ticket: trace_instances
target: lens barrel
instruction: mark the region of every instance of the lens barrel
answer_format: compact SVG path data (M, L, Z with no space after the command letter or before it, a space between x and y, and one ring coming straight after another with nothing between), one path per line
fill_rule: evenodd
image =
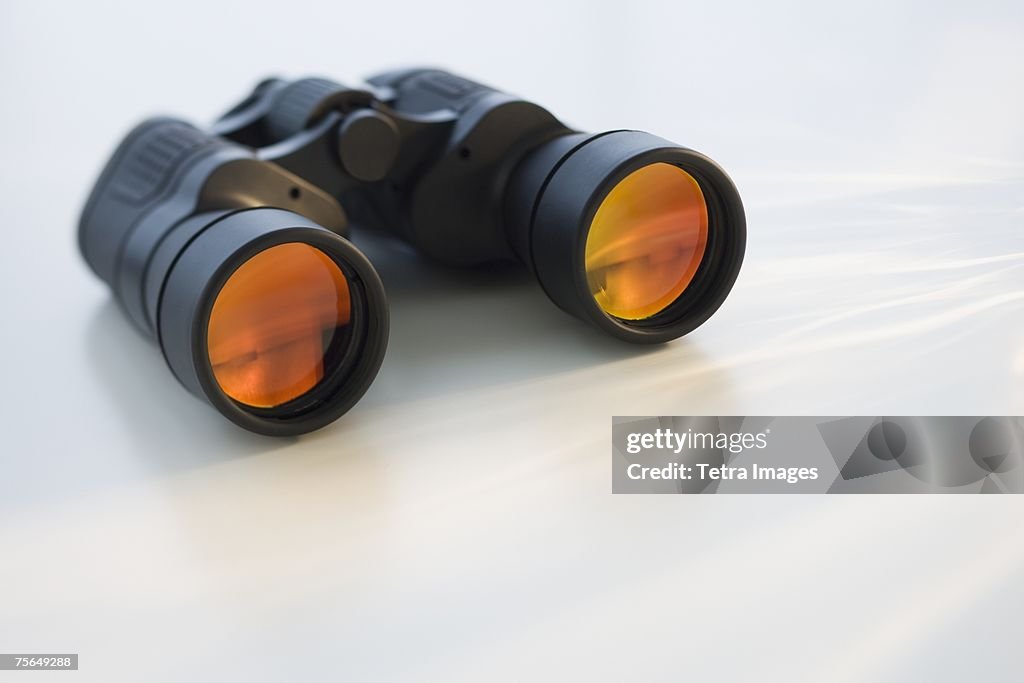
M615 131L599 134L567 134L544 143L527 154L512 173L504 202L509 241L519 258L531 267L549 298L565 311L621 339L635 343L663 343L688 333L708 319L722 304L737 278L745 250L746 228L742 202L733 183L719 166L703 155L647 133L636 131ZM685 171L698 184L707 212L706 244L696 270L676 299L648 317L628 319L610 314L599 305L587 280L586 248L588 235L599 208L615 187L636 171L655 164L669 164Z
M79 245L86 262L110 287L127 315L144 334L156 339L173 374L192 393L205 400L239 426L266 435L297 435L325 426L352 407L367 390L382 363L388 337L388 313L383 287L370 262L348 240L306 216L326 216L336 229L345 216L332 198L271 165L254 159L250 150L205 133L174 119L152 119L137 127L126 137L104 169L84 209L79 226ZM272 255L268 250L288 244L307 245L344 284L343 290L288 286L289 282L258 282L254 299L245 303L244 316L227 317L227 333L238 343L230 358L235 383L258 389L271 378L301 371L314 378L279 401L246 403L233 397L218 380L211 357L211 313L228 280L259 254ZM316 312L337 309L331 323ZM262 268L257 275L274 278L274 269ZM273 365L302 362L306 369Z
M388 330L386 302L382 285L368 260L351 243L293 212L270 208L260 208L230 213L207 225L180 253L166 277L158 315L158 337L169 366L185 387L206 399L232 421L252 431L272 435L300 434L325 426L349 410L369 388L383 359ZM316 386L295 399L270 408L253 407L230 397L215 377L208 344L211 312L220 290L235 271L256 255L275 246L294 243L308 244L326 254L343 272L350 288L351 314L346 335L349 340Z

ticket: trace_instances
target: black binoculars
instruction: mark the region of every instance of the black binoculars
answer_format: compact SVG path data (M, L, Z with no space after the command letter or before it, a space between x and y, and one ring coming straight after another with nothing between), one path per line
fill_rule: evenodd
M647 133L625 130L590 134L573 131L540 106L438 69L410 69L377 75L360 88L349 88L325 79L265 80L206 132L175 119L149 119L126 136L103 171L83 211L79 229L80 250L94 271L109 284L128 316L158 342L174 375L190 390L247 430L273 435L300 434L324 426L348 410L366 391L384 360L389 316L383 287L372 265L347 238L349 223L399 236L436 261L460 267L514 259L532 270L547 296L565 311L615 337L634 343L661 343L683 336L707 320L724 301L738 274L745 248L745 216L737 190L723 170L706 156Z

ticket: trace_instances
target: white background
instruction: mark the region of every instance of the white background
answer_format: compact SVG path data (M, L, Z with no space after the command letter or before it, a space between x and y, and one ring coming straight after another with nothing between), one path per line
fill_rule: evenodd
M96 3L6 2L0 6L2 369L0 468L0 652L81 652L80 673L34 674L44 680L708 680L1019 680L1020 612L1024 602L1024 502L1014 497L683 497L610 495L610 416L617 414L1023 414L1024 406L1024 13L1015 2L678 3L517 1L508 3ZM136 334L78 256L73 236L85 194L121 134L151 112L209 122L263 76L321 74L343 81L410 63L439 65L536 100L580 129L642 128L708 153L730 171L747 204L750 246L733 295L709 323L685 339L651 351L624 347L559 312L524 273L445 271L373 239L361 242L379 268L392 301L392 342L381 375L361 403L334 426L297 440L271 440L242 432L176 384L154 346Z

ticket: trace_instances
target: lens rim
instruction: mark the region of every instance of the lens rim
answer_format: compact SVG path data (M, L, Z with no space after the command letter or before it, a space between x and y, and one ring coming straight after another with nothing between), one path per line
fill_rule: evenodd
M387 303L382 283L369 261L351 242L292 212L263 208L239 212L214 223L187 246L168 276L158 314L161 347L171 368L186 387L203 398L234 423L250 431L273 436L292 436L312 431L328 425L350 409L366 392L379 370L386 349L389 325ZM227 395L217 382L207 349L209 319L219 291L239 266L267 248L298 241L321 250L339 267L348 281L353 313L352 341L341 362L311 390L285 403L269 408L259 408L242 403Z
M711 159L695 151L640 131L612 131L590 137L563 155L547 177L536 200L530 234L530 259L544 291L558 306L621 340L644 344L662 343L685 335L704 323L723 304L738 275L745 251L746 221L739 194L728 175ZM689 173L698 183L708 209L708 239L702 261L689 285L676 300L654 315L640 320L619 319L603 310L592 295L586 278L585 259L586 240L595 214L611 190L629 174L652 163L669 163Z

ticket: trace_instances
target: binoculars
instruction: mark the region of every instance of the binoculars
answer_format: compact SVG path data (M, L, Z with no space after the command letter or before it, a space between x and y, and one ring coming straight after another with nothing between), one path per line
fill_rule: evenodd
M647 133L625 129L593 134L574 131L538 105L444 71L423 68L386 72L353 89L322 78L265 80L206 131L172 118L148 119L126 135L103 170L83 210L79 226L79 245L86 262L111 288L129 319L158 343L173 374L188 389L245 429L268 435L296 435L320 428L346 412L367 391L383 360L388 334L388 310L383 286L372 265L349 240L349 224L394 234L437 262L459 267L517 260L533 272L547 296L564 311L621 340L643 344L668 342L697 328L721 306L738 274L745 249L745 217L739 194L726 173L706 156Z

